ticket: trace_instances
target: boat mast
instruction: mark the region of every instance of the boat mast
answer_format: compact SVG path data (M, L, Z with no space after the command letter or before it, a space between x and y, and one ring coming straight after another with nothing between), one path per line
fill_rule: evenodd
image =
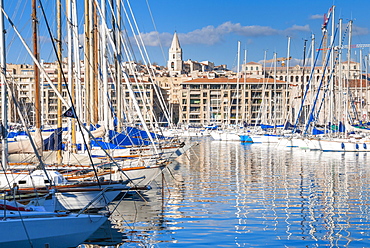
M276 109L277 105L276 104L277 99L276 94L276 85L277 63L277 54L275 51L274 56L274 78L273 95L273 104L272 111L271 115L273 113L274 117L273 121L274 125L274 133L276 133L277 118L276 113L277 110ZM269 117L272 118L271 116Z
M122 75L120 65L122 57L121 48L121 5L120 0L116 0L116 16L117 20L115 24L117 25L117 29L116 32L113 32L115 38L116 50L115 62L116 80L116 96L117 108L116 112L117 116L117 132L121 132L122 126L121 121L122 123L122 113L123 109L122 102L123 104L122 97L122 85L121 87L122 79ZM115 25L113 25L113 30L115 29ZM113 0L112 1L112 6L113 4Z
M245 96L246 88L246 71L247 55L247 49L245 49L244 52L244 64L243 79L244 79L243 83L242 100ZM244 115L243 116L243 120L246 121L247 121L248 116L247 113L247 109L246 104L244 99L243 102L242 106ZM249 118L248 123L251 123L251 118Z
M70 106L73 106L73 111L77 112L74 106L76 106L75 102L76 97L75 86L75 81L76 75L75 77L74 68L79 71L79 60L75 60L75 53L78 53L78 48L76 49L74 48L76 44L74 32L74 28L75 22L73 19L73 5L76 3L72 3L71 0L66 0L67 19L69 20L67 28L67 33L68 55L68 62L67 60L68 68L68 88L71 95L69 99ZM68 118L69 139L70 146L67 148L74 153L77 153L76 140L76 122L75 118ZM75 66L72 64L75 63Z
M100 29L101 37L101 64L102 64L101 68L103 88L103 120L104 126L106 131L105 140L107 143L109 138L108 133L110 121L110 112L108 104L108 76L107 65L108 67L107 58L107 51L106 46L107 48L106 33L106 29L101 24L101 31ZM103 23L106 19L106 7L105 0L101 1L102 19Z
M41 106L40 85L40 72L37 63L34 63L34 72L35 102L34 106L35 112L35 133L36 139L42 138L41 137ZM32 0L32 18L33 40L33 50L34 56L37 62L40 62L38 47L38 38L37 40L38 26L37 13L36 0ZM37 148L39 153L41 154L42 149L42 145L38 147Z
M57 46L57 58L60 62L60 66L58 68L58 86L57 88L59 92L62 92L62 71L63 67L62 62L62 44L61 17L61 0L57 0L57 42L56 40ZM60 99L58 97L57 104L57 135L57 148L61 144L62 140L59 139L61 135L59 134L62 130L62 103ZM57 163L61 165L62 159L62 151L63 150L59 149L57 151Z
M346 96L345 105L346 103L345 112L345 123L347 124L349 120L348 121L349 111L349 101L350 97L349 96L349 91L350 87L349 85L350 73L350 69L351 51L352 31L352 20L350 20L349 23L349 33L348 42L347 61L347 65L346 84ZM347 130L346 131L347 133Z
M334 12L335 6L333 6L332 9L332 27L330 45L331 54L330 59L330 71L333 71L334 67L334 45L335 21L335 17ZM333 79L331 83L330 81L330 96L329 101L330 99L329 106L329 120L332 126L333 124L334 126L334 98L335 94L334 81ZM330 133L330 135L332 135L333 129ZM330 127L329 127L330 129L332 128Z
M238 48L237 54L238 52L237 61L237 75L236 92L236 114L235 127L236 125L236 128L239 123L239 90L240 68L240 41L238 41Z
M85 71L84 75L85 97L85 118L86 126L89 128L91 121L91 117L90 88L91 87L90 80L91 82L90 75L91 66L90 63L90 55L89 51L90 45L90 10L91 0L85 0L85 17L85 21L84 32L85 36L84 45L84 63Z
M92 121L95 126L98 122L99 118L98 98L98 54L98 33L97 20L98 16L96 11L97 3L94 1L91 5L90 12L91 10L92 14L93 20L91 24L92 30L91 29L92 35L92 43L90 43L90 50L92 67L91 76L92 81L93 85L91 89L91 101Z
M290 63L289 65L290 58L289 60L290 54L290 47L291 37L288 37L287 54L286 72L286 81L285 98L285 105L284 112L286 112L284 115L286 119L285 122L289 122L289 117L291 102L288 102L288 98L289 96L288 92L289 84L289 69Z
M338 62L339 67L337 81L338 79L338 85L340 94L339 95L338 113L339 121L342 121L345 126L346 123L344 122L345 116L343 116L343 113L345 113L343 105L344 98L343 95L344 91L343 86L343 76L342 65L343 67L342 60L342 53L343 45L341 41L340 40L338 53L338 58L339 64ZM342 36L342 19L339 19L339 39L341 40L343 39Z
M5 36L4 23L3 10L2 12L3 6L3 0L0 0L0 29L1 33L0 38L0 52L1 80L1 104L2 102L1 109L1 125L2 147L2 155L1 159L2 163L2 168L4 171L7 167L7 159L8 159L7 155L8 151L7 136L7 132L8 128L7 123L7 103L8 101L7 96L6 73L6 66L5 43Z

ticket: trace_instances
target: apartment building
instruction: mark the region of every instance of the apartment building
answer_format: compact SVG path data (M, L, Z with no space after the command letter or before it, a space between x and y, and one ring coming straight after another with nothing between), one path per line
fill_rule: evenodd
M256 79L258 78L216 78L212 79L204 78L199 78L183 82L180 96L179 123L184 124L197 125L220 124L235 124L246 123L251 124L260 123L264 121L269 121L270 123L283 124L286 116L289 110L289 86L283 81L264 78Z
M8 81L11 87L14 97L17 101L21 114L30 125L35 125L35 93L34 72L33 65L17 64L8 64L7 69ZM102 120L104 116L103 99L108 97L111 112L109 115L111 124L113 123L114 115L118 111L117 100L117 93L120 89L122 98L120 101L123 107L119 108L125 112L122 116L122 121L128 121L137 122L139 118L131 97L130 91L123 79L118 89L116 82L109 76L108 83L108 93L102 92L103 87L100 80L98 79L97 98L93 100L99 108L95 110L97 114L98 119ZM133 91L145 120L149 122L154 120L154 115L159 116L163 116L163 112L160 107L158 101L153 100L158 98L154 86L151 82L130 78L130 82ZM42 125L51 127L55 127L57 123L58 113L58 96L47 80L45 75L41 73L40 84ZM81 112L81 121L86 119L86 113L93 110L87 108L84 89L84 69L83 62L81 62L81 82L79 95L74 97L80 98L81 106L76 106L76 112L79 108ZM58 63L43 63L44 69L53 86L57 87ZM11 100L9 104L9 121L19 123L20 121L17 108ZM63 83L61 95L69 103L69 96L67 83ZM63 64L64 75L67 77L67 71L66 64ZM67 106L62 106L62 113L67 110ZM69 119L63 118L63 122L65 125Z

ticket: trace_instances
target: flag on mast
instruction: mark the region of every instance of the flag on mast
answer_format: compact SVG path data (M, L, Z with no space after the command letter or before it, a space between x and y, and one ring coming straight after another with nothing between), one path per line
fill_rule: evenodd
M61 116L66 117L73 118L77 118L77 117L74 110L73 106L72 106Z

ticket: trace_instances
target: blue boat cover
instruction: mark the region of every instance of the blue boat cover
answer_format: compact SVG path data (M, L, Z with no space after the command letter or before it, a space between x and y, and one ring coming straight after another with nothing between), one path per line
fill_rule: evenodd
M106 142L104 142L100 140L96 139L96 142L95 140L91 140L90 143L92 147L100 147L106 150L113 149L126 149L126 148L112 143Z
M126 134L115 132L117 131L109 130L108 134L109 136L109 141L114 144L120 146L130 146L135 145L139 146L144 145L149 145L150 143L151 142L147 141L137 138L134 138L126 135Z
M149 136L147 132L139 129L138 128L130 127L126 127L127 136L128 134L131 137L138 138L146 140L149 139ZM152 138L162 139L166 138L162 135L161 135L150 132L150 134Z

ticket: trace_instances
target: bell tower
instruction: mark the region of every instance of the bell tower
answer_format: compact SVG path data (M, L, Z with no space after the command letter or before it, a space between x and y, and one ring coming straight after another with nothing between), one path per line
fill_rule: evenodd
M170 74L170 76L179 75L182 73L183 66L182 55L182 49L181 49L177 34L175 31L173 38L171 46L169 50L168 70Z

